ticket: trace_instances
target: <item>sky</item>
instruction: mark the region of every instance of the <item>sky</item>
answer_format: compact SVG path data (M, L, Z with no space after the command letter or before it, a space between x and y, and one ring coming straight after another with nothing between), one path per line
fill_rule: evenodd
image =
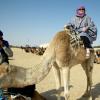
M86 12L92 19L97 27L98 31L97 39L94 43L94 45L100 45L100 5L100 0L94 1L96 0L0 0L0 30L3 31L4 35L4 39L8 40L11 46L12 45L21 46L27 45L34 46L46 43L49 43L57 32L62 30L65 24L67 24L70 20L75 14L76 13L76 9L81 5L86 7Z

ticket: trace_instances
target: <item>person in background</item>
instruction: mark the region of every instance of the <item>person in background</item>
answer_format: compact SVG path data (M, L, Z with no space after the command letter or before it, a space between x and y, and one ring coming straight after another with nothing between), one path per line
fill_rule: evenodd
M3 67L8 68L9 64L9 57L12 57L13 55L13 53L9 45L8 41L4 40L3 37L3 33L0 29L0 67ZM3 98L4 96L4 92L7 92L7 89L0 88L0 99L1 100L1 99L4 100L2 99L7 100Z
M8 41L4 40L3 37L3 33L4 32L0 31L0 65L5 64L9 64L9 62L8 58L13 56L13 53L9 45Z
M94 23L90 17L86 14L86 8L84 6L80 6L78 9L77 7L76 14L66 26L66 28L70 26L73 26L74 30L79 33L79 35L81 39L83 42L84 46L86 50L86 58L89 58L90 54L90 50L92 47L92 45L90 44L94 43L92 42L96 40L97 36L97 29Z

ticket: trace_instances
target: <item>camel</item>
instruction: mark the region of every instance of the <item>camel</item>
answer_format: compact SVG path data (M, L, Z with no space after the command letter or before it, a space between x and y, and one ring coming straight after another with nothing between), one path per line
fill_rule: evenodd
M53 39L50 43L50 44L43 55L39 64L33 66L38 69L36 73L33 67L29 68L24 68L12 65L9 65L9 66L5 68L5 72L7 73L2 72L3 69L4 71L4 67L0 67L0 87L6 88L7 87L23 87L28 85L35 84L39 82L45 78L48 74L49 73L51 68L53 68L55 76L56 82L56 88L58 92L58 97L57 95L58 100L61 100L60 94L61 94L60 88L61 86L61 74L62 72L63 77L64 89L64 94L65 100L68 100L69 96L70 92L69 94L70 76L70 69L75 66L73 65L81 64L86 74L87 80L87 87L85 92L84 95L85 96L91 95L92 79L92 74L94 58L94 53L95 52L91 51L90 58L88 59L86 59L85 55L86 51L85 51L84 47L80 47L80 46L76 48L73 48L70 42L71 34L70 36L71 32L68 28L67 30L63 30L57 33ZM41 66L40 69L37 67ZM61 73L60 72L61 69Z

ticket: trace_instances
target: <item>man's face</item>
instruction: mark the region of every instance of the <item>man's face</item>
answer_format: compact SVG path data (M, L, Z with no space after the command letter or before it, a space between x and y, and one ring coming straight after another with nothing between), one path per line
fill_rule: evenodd
M84 9L80 9L77 11L81 14L85 13L85 10Z

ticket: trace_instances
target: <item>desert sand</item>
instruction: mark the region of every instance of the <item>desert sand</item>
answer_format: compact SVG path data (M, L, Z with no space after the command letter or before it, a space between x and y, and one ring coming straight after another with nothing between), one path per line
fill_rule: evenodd
M76 65L78 66L74 66L71 70L70 85L70 100L88 100L88 98L82 98L82 96L86 88L86 77L84 71L81 66L82 65ZM41 56L37 56L37 55L31 53L27 53L21 49L16 48L12 48L13 52L14 52L14 56L11 58L10 59L10 64L12 64L25 67L31 67L36 64L39 63ZM56 91L55 80L54 75L52 70L52 68L50 72L46 77L46 78L41 81L41 82L36 85L36 90L49 100L56 100ZM100 100L100 64L94 64L93 73L93 79L92 96L93 100ZM63 95L63 79L62 82L62 100L64 100Z

